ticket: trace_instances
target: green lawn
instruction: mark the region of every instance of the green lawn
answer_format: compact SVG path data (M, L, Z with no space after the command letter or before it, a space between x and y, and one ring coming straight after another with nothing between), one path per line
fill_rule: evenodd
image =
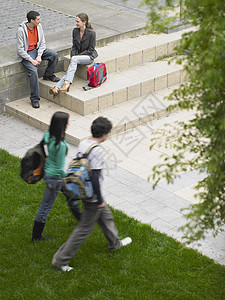
M107 252L107 242L100 229L96 226L93 233L82 246L78 253L71 261L74 270L68 273L58 271L52 267L51 260L54 253L67 239L76 224L75 220L69 210L62 193L57 199L46 223L44 235L53 238L48 242L31 242L31 235L34 219L44 192L44 182L42 181L35 185L28 185L21 180L19 175L20 167L20 159L9 155L6 151L0 150L0 202L1 206L0 223L0 299L152 299L225 299L225 267L215 263L210 259L201 255L192 249L182 248L180 243L165 235L154 231L150 226L142 224L118 211L114 210L115 221L121 238L128 236L132 237L134 243L112 253Z

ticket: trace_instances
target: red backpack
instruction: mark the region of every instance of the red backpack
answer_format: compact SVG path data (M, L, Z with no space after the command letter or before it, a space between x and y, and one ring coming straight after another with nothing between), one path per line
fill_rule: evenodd
M86 91L92 89L92 88L100 86L103 82L105 82L107 78L107 74L106 67L104 63L94 63L94 65L88 68L87 71L87 81L83 88ZM89 86L89 88L85 88L88 86Z

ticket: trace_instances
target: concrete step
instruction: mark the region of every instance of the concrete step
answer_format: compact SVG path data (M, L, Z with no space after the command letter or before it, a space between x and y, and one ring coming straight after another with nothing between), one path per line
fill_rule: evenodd
M104 62L106 65L108 74L126 69L131 67L138 66L157 60L163 57L172 55L175 51L174 48L179 42L183 33L190 31L190 29L186 29L181 31L169 34L147 34L110 43L103 47L97 48L99 56L94 60L97 62ZM87 68L92 65L84 66L80 65L77 70L76 76L86 79ZM64 56L64 71L66 72L68 68L70 60L70 55Z
M54 86L54 83L40 79L40 85L41 97L42 97L62 106L83 116L107 108L111 107L119 103L125 102L171 86L181 83L183 80L185 75L182 66L171 63L169 66L167 60L153 62L140 66L132 67L132 68L110 74L107 81L99 87L85 92L82 88L85 82L85 80L75 77L73 84L72 84L69 92L62 92L54 99L49 93L49 88ZM61 72L56 74L60 78L65 74Z
M68 142L74 145L78 145L79 142L85 138L90 136L90 127L93 120L99 116L104 116L110 119L113 123L113 129L111 134L114 135L128 131L140 125L143 125L150 122L154 122L154 120L168 116L167 107L171 102L164 100L165 96L169 95L176 86L164 89L132 100L121 103L112 107L90 114L86 116L82 116L58 104L48 100L41 98L40 103L40 107L37 111L31 107L30 101L29 97L24 98L10 103L6 105L6 112L24 121L33 126L42 130L46 130L49 126L51 118L54 112L59 111L64 111L70 113L70 125L67 131L66 138Z

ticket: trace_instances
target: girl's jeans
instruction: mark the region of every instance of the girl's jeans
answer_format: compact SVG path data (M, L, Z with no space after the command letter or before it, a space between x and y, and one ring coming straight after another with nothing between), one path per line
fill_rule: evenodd
M73 81L74 76L77 69L78 64L85 65L91 64L93 61L94 60L87 55L76 55L78 56L74 56L70 59L70 63L68 69L66 73L62 78L57 84L56 87L60 89L63 85L64 81L68 81L68 82L72 83Z
M49 213L51 210L56 198L61 190L62 186L62 178L55 178L45 174L44 179L46 186L46 187L42 201L36 217L35 221L43 223L45 223Z

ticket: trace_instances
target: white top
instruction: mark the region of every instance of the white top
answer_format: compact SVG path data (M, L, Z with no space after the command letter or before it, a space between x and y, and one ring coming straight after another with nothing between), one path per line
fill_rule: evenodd
M84 140L78 145L77 151L77 155L79 152L83 154L87 151L90 146L94 144L98 144L98 146L92 149L89 155L88 154L88 158L91 170L92 169L103 169L104 165L104 156L105 154L104 149L101 145L94 141L90 138L88 138Z

